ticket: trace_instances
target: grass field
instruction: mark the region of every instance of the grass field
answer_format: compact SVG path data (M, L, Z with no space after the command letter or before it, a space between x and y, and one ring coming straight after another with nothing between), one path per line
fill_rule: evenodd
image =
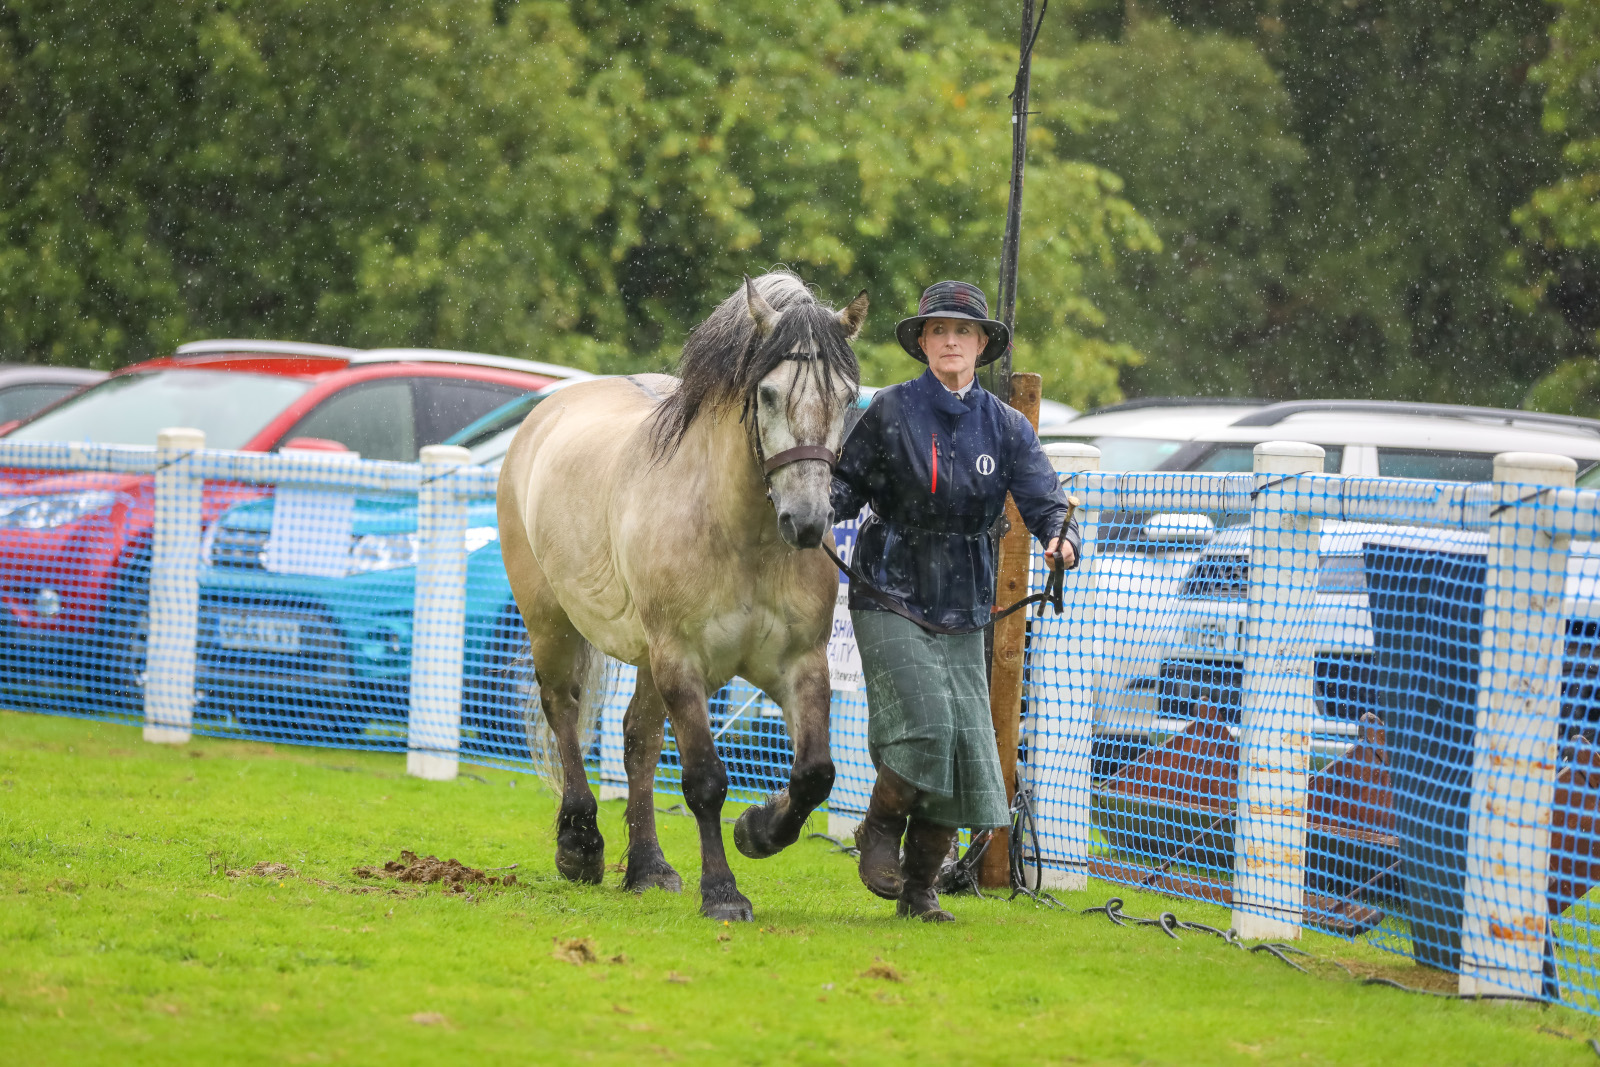
M405 778L401 757L200 740L177 749L147 745L129 728L0 711L0 1045L16 1063L643 1062L942 1062L1592 1064L1597 1021L1564 1008L1438 1000L1355 983L1331 962L1420 984L1428 977L1398 958L1326 937L1307 935L1316 977L1193 933L1173 942L1156 929L1115 929L1101 917L1075 914L1117 892L1133 915L1173 908L1183 917L1227 926L1221 910L1096 885L1089 894L1063 894L1072 914L997 900L953 899L954 926L899 922L857 883L851 863L820 840L805 840L775 860L733 862L757 915L753 925L717 926L697 917L695 893L626 895L615 872L604 887L571 887L554 875L551 797L535 780L496 771L442 785ZM461 893L360 880L351 867L393 859L404 848L485 868L515 865L520 884ZM666 852L692 887L699 869L692 821L662 816ZM601 805L610 859L621 855L621 804ZM229 876L259 863L286 863L292 874Z

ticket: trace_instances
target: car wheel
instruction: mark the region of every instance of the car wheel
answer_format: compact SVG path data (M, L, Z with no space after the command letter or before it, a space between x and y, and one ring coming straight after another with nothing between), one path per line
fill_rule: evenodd
M87 652L93 659L85 673L98 700L115 712L143 715L149 631L149 580L150 556L139 552L126 562L108 600L102 618L100 640L89 642Z
M498 613L485 642L478 669L467 673L464 679L462 706L462 751L512 758L527 758L527 744L524 729L524 709L532 679L532 668L525 658L527 643L526 632L520 615L514 605L508 605Z
M233 719L249 734L260 740L287 743L341 743L363 734L367 726L368 716L349 705L306 693L297 687L263 684L238 687L229 702L234 705Z

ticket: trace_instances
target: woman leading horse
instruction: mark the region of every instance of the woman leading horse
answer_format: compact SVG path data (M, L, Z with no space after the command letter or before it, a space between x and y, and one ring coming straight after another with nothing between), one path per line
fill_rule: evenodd
M1075 523L1059 538L1069 505L1027 419L978 385L974 371L1002 355L1011 341L1006 325L989 317L982 290L962 281L942 281L924 291L917 314L898 323L897 338L908 354L929 367L920 377L879 391L846 442L833 477L831 500L836 518L846 518L872 507L858 534L852 567L871 589L852 579L849 603L866 680L869 715L869 752L878 773L866 817L856 831L860 877L873 894L897 901L897 914L941 922L954 920L939 904L933 885L959 828L985 829L1007 825L1009 813L990 715L982 630L994 606L995 564L989 530L1002 514L1007 492L1052 562L1075 567L1081 539Z

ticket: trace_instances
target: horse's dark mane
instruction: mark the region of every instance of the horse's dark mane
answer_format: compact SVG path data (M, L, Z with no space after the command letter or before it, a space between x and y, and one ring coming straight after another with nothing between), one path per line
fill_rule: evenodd
M831 391L835 374L855 385L859 382L859 366L835 312L822 305L796 274L778 270L753 279L754 290L780 315L772 334L757 338L743 284L717 307L687 338L676 372L682 384L657 408L652 427L654 450L658 461L671 457L694 422L706 410L739 405L742 417L748 417L760 382L794 352L815 353L809 360L825 389Z

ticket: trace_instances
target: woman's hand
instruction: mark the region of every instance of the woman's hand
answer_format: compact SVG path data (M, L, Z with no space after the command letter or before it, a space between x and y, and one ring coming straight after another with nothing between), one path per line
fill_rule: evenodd
M1059 566L1063 568L1070 569L1076 561L1075 551L1070 541L1064 542L1058 537L1053 537L1045 550L1046 561L1053 567Z

